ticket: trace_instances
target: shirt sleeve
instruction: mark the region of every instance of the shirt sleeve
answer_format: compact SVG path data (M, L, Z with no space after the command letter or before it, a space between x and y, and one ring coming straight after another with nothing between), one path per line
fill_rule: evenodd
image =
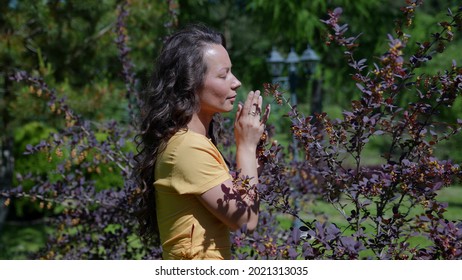
M228 169L223 161L221 156L217 149L205 138L192 137L183 142L181 146L177 151L177 159L174 166L172 174L172 185L179 194L194 194L199 195L220 184L231 178Z

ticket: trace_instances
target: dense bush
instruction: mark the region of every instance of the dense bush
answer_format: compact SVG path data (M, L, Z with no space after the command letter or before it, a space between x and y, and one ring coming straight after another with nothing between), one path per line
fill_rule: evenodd
M358 37L344 37L349 25L340 25L339 20L342 10L338 8L329 14L329 19L324 22L333 30L328 36L327 44L336 43L345 48L345 56L354 73L352 77L361 93L361 98L352 102L352 110L343 112L343 119L332 120L325 114L306 117L294 108L288 113L292 123L292 132L304 154L303 161L281 162L276 155L277 148L262 153L269 163L268 176L262 178L262 192L270 205L302 218L301 232L295 228L291 235L275 231L268 237L267 226L250 240L239 240L245 255L249 242L255 247L249 254L255 257L321 259L355 259L359 258L396 259L453 259L462 257L461 243L462 225L461 221L448 221L444 216L446 205L436 201L438 191L455 183L461 176L460 166L448 160L438 160L433 153L445 141L460 131L462 121L453 124L438 122L438 116L442 110L450 108L462 90L462 69L453 63L446 72L433 75L414 75L414 70L432 58L433 52L443 52L446 44L453 40L453 30L462 30L461 8L455 15L448 11L449 22L440 22L441 32L432 34L432 41L420 43L416 53L405 58L407 36L403 28L411 24L418 1L408 1L408 6L403 8L405 19L397 22L396 36L389 35L389 48L372 66L368 66L365 59L355 59L354 52L358 45ZM294 206L303 204L307 196L315 196L329 203L343 215L347 226L340 227L333 223L303 220L303 211L298 211ZM363 153L370 140L377 137L386 138L388 143L385 153L375 155L384 159L380 166L365 166ZM265 85L265 91L280 103L285 103L283 95L275 85ZM415 101L404 107L399 106L397 95L415 95ZM275 236L286 238L286 243L274 240Z
M271 129L259 148L259 157L268 163L260 180L259 192L263 201L259 230L250 235L243 230L233 234L234 257L238 259L354 259L362 258L385 259L461 259L462 222L444 219L445 205L437 201L437 192L456 183L461 174L460 166L448 160L438 160L433 152L461 130L461 121L453 124L438 121L438 115L452 106L462 90L462 69L454 63L445 71L435 75L413 74L431 58L434 51L443 52L445 45L453 39L453 32L462 30L462 8L454 14L448 10L449 22L440 22L441 32L431 35L431 41L421 43L416 53L407 56L405 28L410 25L419 1L407 1L403 19L397 21L395 36L389 35L389 48L370 66L365 59L355 59L359 37L346 37L348 25L340 25L341 8L332 11L324 22L332 31L328 34L327 43L340 45L344 49L347 62L354 71L353 77L362 96L351 103L351 109L343 111L343 119L331 119L325 114L306 116L288 103L277 85L265 84L265 93L284 106L289 104L288 117L291 122L291 132L299 145L287 151L273 139ZM65 125L38 144L26 146L26 154L44 153L55 168L50 176L31 174L17 174L18 188L2 193L8 206L12 199L27 198L46 209L54 209L50 222L55 228L46 245L35 257L53 259L111 259L160 258L159 244L142 245L137 235L137 223L134 215L140 190L131 179L134 148L131 144L136 131L131 125L135 123L138 91L128 48L124 20L127 15L126 7L121 5L117 27L117 40L127 91L129 123L123 125L114 121L91 122L80 116L39 77L19 70L10 78L16 82L26 83L31 92L46 102L50 112L61 118ZM381 137L388 148L381 154L382 164L375 166L364 166L364 151L370 140ZM341 213L346 226L333 223L308 206L324 200ZM231 122L222 122L222 149L233 159ZM103 169L120 178L111 188L97 188L99 176ZM414 96L413 102L401 107L397 97L405 94ZM281 218L293 217L295 222L291 229L281 226ZM33 186L26 191L24 185Z

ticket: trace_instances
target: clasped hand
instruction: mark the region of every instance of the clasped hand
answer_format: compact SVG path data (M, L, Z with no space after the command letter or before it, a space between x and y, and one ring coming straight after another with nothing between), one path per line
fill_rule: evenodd
M243 147L243 145L254 152L265 129L265 126L270 113L270 105L266 106L263 116L262 113L262 97L259 90L256 91L250 91L244 104L240 103L239 102L234 125L235 138L237 147Z

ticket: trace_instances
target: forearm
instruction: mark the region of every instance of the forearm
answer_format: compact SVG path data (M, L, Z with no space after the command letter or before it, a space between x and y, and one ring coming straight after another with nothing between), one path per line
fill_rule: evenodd
M250 146L244 146L242 145L237 147L236 155L236 159L237 169L239 170L239 174L241 178L246 178L246 177L250 178L249 186L254 187L258 182L258 167L256 157L256 149Z
M236 159L237 167L239 171L239 176L244 182L248 183L241 187L245 188L245 192L241 190L242 196L242 200L246 203L247 207L247 215L245 215L241 218L248 220L245 223L247 224L247 228L251 231L255 229L258 222L259 204L259 199L257 191L258 177L258 169L256 157L256 147L242 145L237 147Z

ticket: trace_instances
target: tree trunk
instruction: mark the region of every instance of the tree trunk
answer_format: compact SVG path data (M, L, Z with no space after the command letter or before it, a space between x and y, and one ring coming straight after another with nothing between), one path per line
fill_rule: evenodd
M1 123L1 130L3 134L0 138L0 192L5 190L11 188L13 181L13 169L14 165L13 146L13 137L11 136L11 132L9 128L11 117L9 113L7 103L11 100L12 96L10 89L11 89L11 82L8 78L8 74L4 72L3 75L3 93L2 99L4 100L3 105L0 109L3 121ZM8 208L4 206L5 199L0 197L0 232L6 218L8 212Z
M14 160L12 150L12 145L13 141L12 141L11 137L5 137L5 136L1 138L2 142L0 145L1 151L0 160L0 192L12 187L13 169ZM4 206L5 199L1 197L0 202L0 232L6 218L8 212L8 208Z
M315 113L319 113L318 114L322 113L323 100L322 91L322 80L320 79L316 79L314 80L313 81L312 87L311 106L311 113L314 117Z

